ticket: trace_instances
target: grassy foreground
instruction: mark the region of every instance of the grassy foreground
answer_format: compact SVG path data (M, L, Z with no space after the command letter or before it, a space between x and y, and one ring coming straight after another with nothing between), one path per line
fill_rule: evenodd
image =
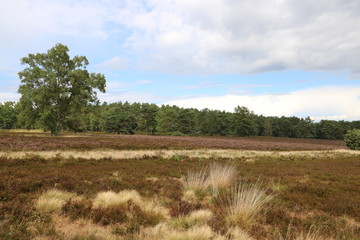
M70 147L55 151L37 151L29 147L21 151L17 149L3 149L0 154L0 239L10 240L34 239L38 240L55 239L71 240L124 239L319 239L360 239L360 162L358 153L326 145L326 150L321 148L316 151L248 151L240 149L211 148L191 149L177 145L174 150L159 149L155 138L153 151L149 140L146 136L146 148L129 151L125 145L119 150L98 148L74 150ZM19 143L31 139L34 146L44 137L15 135ZM107 144L113 136L100 136ZM66 136L55 140L59 143L68 141ZM7 134L6 138L15 138ZM270 144L268 149L275 149ZM139 142L140 147L145 142Z

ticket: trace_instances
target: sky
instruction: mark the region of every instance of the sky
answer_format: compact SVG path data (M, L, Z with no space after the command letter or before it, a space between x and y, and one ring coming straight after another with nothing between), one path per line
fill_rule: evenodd
M68 45L71 56L86 56L90 63L88 71L104 74L107 81L106 94L98 94L100 101L113 102L122 101L177 105L181 107L218 109L232 112L236 106L245 106L256 113L268 116L285 116L310 117L316 121L321 119L342 120L360 120L360 0L155 0L0 0L0 102L17 100L22 96L17 93L20 82L17 73L26 67L20 64L20 59L31 53L44 53L58 43Z

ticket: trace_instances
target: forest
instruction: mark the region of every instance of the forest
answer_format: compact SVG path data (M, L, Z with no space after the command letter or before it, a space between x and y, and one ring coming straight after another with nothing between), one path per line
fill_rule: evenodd
M105 102L88 105L81 113L72 114L67 117L64 124L64 131L79 132L95 131L96 132L111 132L121 134L133 134L137 133L159 135L190 136L267 136L297 138L342 139L348 130L360 128L360 121L345 121L323 120L315 122L309 118L289 117L279 117L258 115L246 107L240 106L236 107L234 112L228 112L216 110L204 109L200 110L192 108L181 108L177 106L164 105L160 106L148 103L131 103L127 102L107 103ZM32 121L23 113L19 102L5 102L0 104L0 129L39 129L43 128L36 119Z

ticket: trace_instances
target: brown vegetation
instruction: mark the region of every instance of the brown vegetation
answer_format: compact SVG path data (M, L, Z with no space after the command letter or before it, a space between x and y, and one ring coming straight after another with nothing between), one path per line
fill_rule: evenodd
M143 239L158 239L165 235L177 237L182 234L190 237L195 235L202 239L312 239L308 236L320 236L314 239L360 239L360 168L359 155L345 154L341 151L331 156L324 152L317 152L313 154L276 154L264 155L254 152L251 158L237 157L213 157L206 158L176 155L170 158L143 155L137 158L129 159L104 158L96 160L86 160L79 158L65 160L61 157L55 157L48 160L35 155L31 156L27 159L0 157L0 239L7 240L50 239L54 240ZM209 182L204 185L207 189L199 199L196 195L190 200L186 199L182 183L189 172L194 173L207 168L210 163L217 163L211 166L232 166L230 183L256 184L273 198L266 206L267 211L259 210L243 230L236 220L227 224L226 204L231 208L232 200L227 191L217 189L218 194L212 195ZM22 144L32 138L36 144L40 138L58 142L68 147L77 142L72 139L85 139L89 143L96 141L89 137L27 137L16 135L5 135L7 139L19 139ZM114 139L120 143L123 136L111 136L106 142ZM131 136L146 139L151 136ZM53 208L51 204L54 199L58 199ZM241 189L235 188L235 196ZM227 139L232 142L242 139ZM109 204L112 198L116 204ZM50 200L50 205L46 205L46 200ZM102 135L99 139L108 137ZM156 148L156 141L152 140Z
M33 150L37 151L74 149L78 150L109 149L128 150L151 149L199 149L203 148L222 149L260 150L324 150L347 149L343 141L337 140L304 139L288 138L262 137L245 137L241 138L219 137L186 137L164 136L130 135L114 135L94 133L93 134L81 133L71 135L67 134L57 137L52 137L47 133L16 133L0 132L0 150L25 151Z

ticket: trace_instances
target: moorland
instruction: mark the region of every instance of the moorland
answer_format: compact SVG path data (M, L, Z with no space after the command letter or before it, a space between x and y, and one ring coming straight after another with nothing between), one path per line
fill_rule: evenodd
M2 131L0 137L0 239L7 240L86 240L131 239L342 239L360 239L360 153L347 148L342 140L299 139L266 137L183 137L90 133L64 134L54 137L39 131Z

